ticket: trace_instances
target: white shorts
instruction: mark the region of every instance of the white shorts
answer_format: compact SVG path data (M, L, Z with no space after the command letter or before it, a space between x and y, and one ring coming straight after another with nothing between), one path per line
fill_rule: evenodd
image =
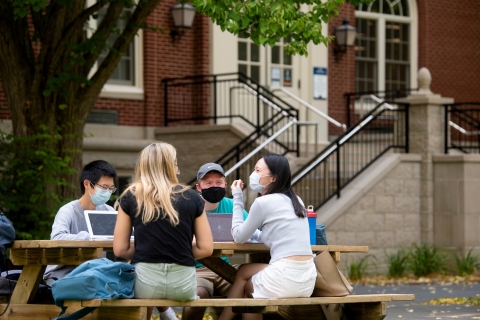
M310 297L313 291L317 274L313 258L306 261L298 261L287 259L281 259L270 264L264 269L252 277L252 281L254 290L253 295L254 298L285 298Z

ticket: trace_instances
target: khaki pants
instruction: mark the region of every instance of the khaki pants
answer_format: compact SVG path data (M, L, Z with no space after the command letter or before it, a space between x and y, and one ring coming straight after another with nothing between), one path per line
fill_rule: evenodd
M204 266L196 269L196 276L197 286L205 288L209 294L211 299L215 296L227 296L231 286L231 284L221 277L206 267ZM232 265L238 270L239 265Z

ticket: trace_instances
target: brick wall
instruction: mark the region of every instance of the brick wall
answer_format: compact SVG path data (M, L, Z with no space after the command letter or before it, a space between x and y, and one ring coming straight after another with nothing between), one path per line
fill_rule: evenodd
M170 7L178 3L174 0L167 0L161 2L157 9L147 19L147 25L163 28L163 33L151 31L144 31L143 53L144 69L144 89L145 97L143 101L122 99L100 98L95 105L94 109L118 110L118 125L143 126L163 126L163 93L160 87L160 82L163 78L180 77L201 74L206 74L210 72L210 41L209 18L197 13L192 29L187 30L179 42L173 44L168 30L174 29L170 11ZM10 119L9 112L2 109L7 108L7 102L0 80L0 119Z
M343 94L347 92L355 92L355 52L352 48L348 48L346 54L343 55L340 60L336 61L333 52L334 44L333 42L328 45L328 114L336 120L342 123L347 123L346 112L346 101ZM345 5L340 8L340 14L331 21L328 26L328 34L333 36L334 29L342 24L344 18L349 19L350 25L355 26L355 7L350 5ZM329 124L329 135L339 135L344 131L337 127Z
M432 81L431 90L446 97L453 97L456 102L480 101L480 90L478 90L478 84L480 80L480 48L478 44L480 40L480 1L476 0L451 1L446 0L417 0L419 16L419 68L424 67L428 68L432 75Z

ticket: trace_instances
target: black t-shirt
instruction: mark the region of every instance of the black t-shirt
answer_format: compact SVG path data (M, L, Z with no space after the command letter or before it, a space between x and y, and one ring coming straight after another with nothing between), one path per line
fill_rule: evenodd
M120 205L123 211L130 216L134 230L134 241L135 251L132 259L132 263L144 262L151 263L173 263L186 266L195 266L195 263L192 251L192 243L194 231L194 220L204 212L204 202L193 190L189 189L182 194L176 194L175 198L172 202L174 209L179 213L179 224L175 226L171 226L168 216L164 219L159 218L146 224L142 223L142 215L135 217L137 210L137 204L135 196L130 192L126 193L120 200Z

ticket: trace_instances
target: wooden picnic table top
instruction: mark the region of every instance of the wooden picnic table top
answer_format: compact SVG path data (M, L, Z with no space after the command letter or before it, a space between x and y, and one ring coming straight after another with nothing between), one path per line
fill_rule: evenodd
M14 241L10 248L13 249L30 249L39 248L43 249L54 248L95 248L112 249L113 245L113 240L103 240L99 241L87 240L17 240L19 241ZM267 253L271 250L266 245L257 243L249 243L241 244L230 242L214 242L214 250L232 250L236 253ZM351 253L364 253L368 252L368 246L354 246L332 245L312 245L312 251L317 252L326 250L330 252Z

